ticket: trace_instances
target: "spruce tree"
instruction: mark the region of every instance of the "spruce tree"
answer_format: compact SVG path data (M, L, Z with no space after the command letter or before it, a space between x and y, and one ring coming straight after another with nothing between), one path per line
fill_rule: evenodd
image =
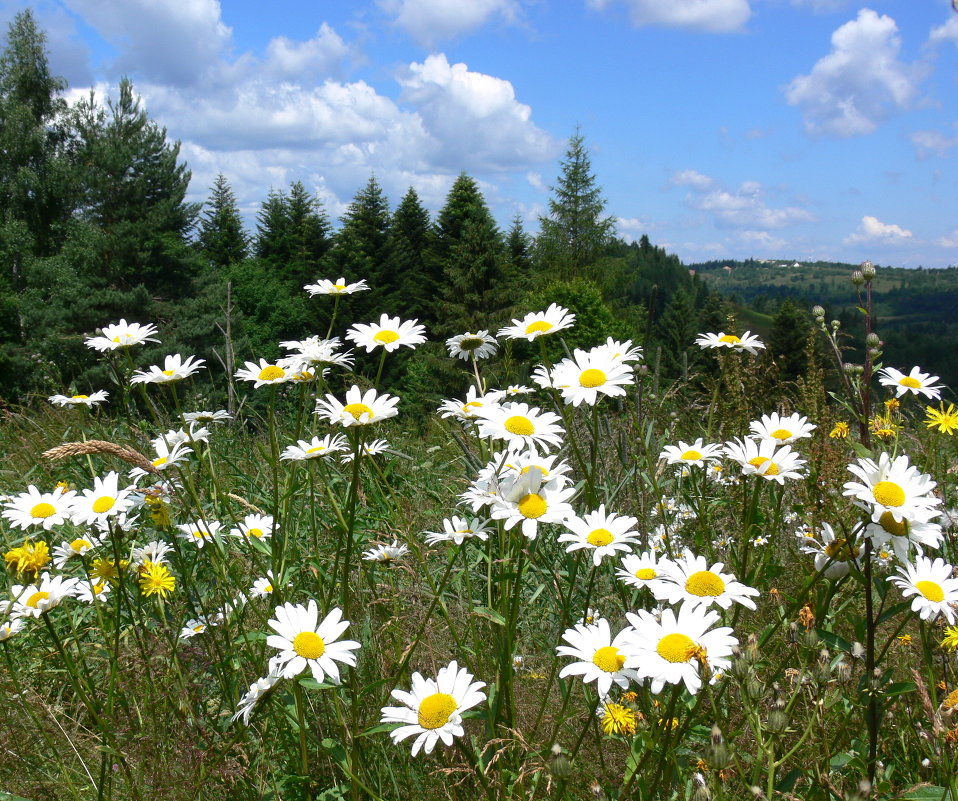
M234 195L227 180L223 174L219 174L215 181L200 223L198 239L199 246L204 256L210 265L222 269L239 262L246 258L248 252L249 238L244 229Z
M287 241L288 248L287 263L282 267L283 273L291 283L301 290L304 285L315 280L322 260L330 246L331 225L319 200L309 193L301 182L297 181L291 184L286 206L288 216Z
M549 215L540 219L540 233L536 243L540 263L563 278L581 276L593 278L590 268L613 239L615 227L615 217L604 215L606 205L591 169L591 162L581 134L578 130L571 139L561 166L561 174L557 184L551 188L553 195L549 203Z
M415 189L411 186L392 215L387 246L386 275L386 299L388 307L405 318L415 318L432 329L438 315L436 299L442 288L442 271L435 269L436 262L427 258L433 234L428 211L423 206Z

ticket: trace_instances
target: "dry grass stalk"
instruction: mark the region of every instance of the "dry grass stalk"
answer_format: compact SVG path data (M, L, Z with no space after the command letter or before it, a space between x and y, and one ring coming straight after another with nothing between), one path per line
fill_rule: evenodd
M97 453L114 455L125 461L150 473L159 473L157 469L147 457L132 448L101 440L89 440L81 442L69 442L45 451L42 456L47 459L56 460L71 456Z

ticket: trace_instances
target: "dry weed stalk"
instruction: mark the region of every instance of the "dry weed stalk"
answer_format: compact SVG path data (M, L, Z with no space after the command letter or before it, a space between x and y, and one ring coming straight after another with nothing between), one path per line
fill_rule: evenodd
M114 455L125 461L150 473L155 473L159 472L149 459L144 455L132 448L101 440L89 440L80 442L68 442L43 452L42 456L47 459L55 460L77 455L84 455L96 453Z

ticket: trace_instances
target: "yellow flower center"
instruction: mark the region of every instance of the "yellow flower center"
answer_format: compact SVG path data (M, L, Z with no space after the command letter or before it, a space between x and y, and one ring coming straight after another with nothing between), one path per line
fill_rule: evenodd
M263 381L275 381L285 377L285 371L281 368L275 365L269 365L261 370L258 376L258 380Z
M333 288L338 292L341 292L346 289L346 284L342 284L336 283L338 284L333 284Z
M454 697L445 693L435 693L421 700L417 716L418 722L422 728L432 730L440 728L446 724L457 709L458 705Z
M168 377L173 376L173 375L175 371L173 370L164 370L163 369L162 374Z
M880 518L879 523L884 530L893 536L908 536L909 530L909 524L907 520L903 518L900 522L895 520L893 514L889 511L884 511Z
M77 400L83 400L88 399L89 395L79 394L78 395L74 395L73 394L72 399Z
M741 340L738 336L734 335L726 334L719 338L719 342L731 344L737 344L741 342Z
M92 547L92 544L87 540L80 538L74 540L70 542L70 547L73 551L78 553L82 551L82 549Z
M325 652L325 644L322 638L312 631L307 631L297 634L293 641L293 649L295 653L307 659L319 659Z
M656 647L656 651L662 658L671 663L684 663L690 660L697 650L697 645L689 636L679 633L672 633L662 637Z
M681 459L688 461L696 461L702 459L702 455L700 452L693 449L690 449L681 454Z
M931 602L938 603L944 600L945 594L941 586L935 582L926 580L916 582L915 586L924 597Z
M917 379L910 376L906 376L901 378L899 382L900 385L911 388L921 388L921 382Z
M747 462L752 466L758 468L760 473L767 476L779 475L779 469L776 464L765 457L756 457Z
M873 488L873 496L876 502L880 505L888 507L899 507L903 505L905 501L905 493L902 487L895 483L890 481L880 481Z
M168 460L167 457L160 457L152 461L152 463L155 467L159 467L162 465L166 464Z
M327 449L323 446L316 446L318 447L309 448L304 452L308 455L316 453L321 453Z
M716 597L722 595L725 590L725 583L718 575L710 571L700 571L689 576L685 584L685 590L694 595L702 597Z
M205 530L196 530L193 534L195 538L199 539L203 539L207 538L211 536L209 532Z
M400 335L396 332L391 330L381 330L373 337L374 341L384 345L392 343L399 339Z
M781 428L771 432L771 437L781 441L787 440L792 436L792 432Z
M839 537L824 547L824 553L830 558L837 561L850 561L858 556L859 550L857 547L853 547L849 544L847 539Z
M26 602L26 606L32 608L37 608L39 602L50 598L50 594L45 591L38 591L31 595L29 599Z
M45 519L55 514L57 510L51 503L42 502L41 503L34 505L30 511L31 517L36 518Z
M592 531L587 538L588 543L596 547L601 547L607 545L612 542L614 538L611 532L604 528L600 528Z
M543 515L547 510L548 506L546 500L538 494L532 493L522 498L518 504L518 509L521 514L528 519L536 519Z
M464 412L468 412L470 408L475 407L477 408L482 406L484 404L480 401L471 401L464 404L462 408Z
M532 323L527 326L525 330L526 334L547 332L553 328L553 326L549 321L541 320Z
M92 506L93 511L98 514L102 514L110 510L116 504L116 498L109 496L102 496L95 501Z
M263 587L263 591L267 593L272 593L273 591L273 585L268 583Z
M622 669L626 658L615 646L606 646L596 650L592 660L594 664L602 670L608 673L614 673Z
M344 406L344 411L349 414L352 415L355 420L359 421L364 414L369 415L370 419L374 416L374 412L372 408L362 403L352 403Z
M535 430L533 423L527 417L520 415L514 415L505 421L504 426L506 430L513 434L521 436L528 436L533 434Z
M585 388L593 388L605 384L607 380L606 374L600 370L591 368L583 371L579 378L580 385Z
M260 538L264 537L264 531L260 528L254 528L256 527L247 529L247 535L251 537Z
M657 576L657 572L652 568L641 568L634 573L635 577L641 580L646 581L653 579Z

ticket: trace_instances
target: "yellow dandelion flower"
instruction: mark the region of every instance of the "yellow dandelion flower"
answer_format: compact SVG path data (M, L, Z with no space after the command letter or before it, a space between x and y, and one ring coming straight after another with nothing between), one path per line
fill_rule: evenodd
M896 638L899 645L904 646L910 646L912 643L912 638L910 634L904 634Z
M925 423L928 428L936 428L939 432L952 435L958 427L958 411L953 403L949 403L946 409L944 402L941 402L938 410L930 406L926 407L926 419Z
M120 570L124 570L129 566L129 561L124 559L119 560L119 566L115 559L104 559L100 558L93 561L92 568L90 572L92 578L110 582L115 582L119 577Z
M4 554L4 559L8 567L15 569L17 574L29 572L37 575L50 560L48 545L45 541L38 541L32 544L28 538L23 545L12 549Z
M147 510L154 524L161 529L171 529L172 523L169 511L169 504L160 498L147 496L145 499Z
M145 561L140 568L139 585L144 596L159 595L162 599L175 590L175 577L170 572L165 565L149 561Z
M945 636L941 643L942 648L950 652L958 651L958 626L947 626L944 631Z
M849 423L842 421L835 424L835 425L829 434L829 437L834 439L847 438L849 434Z
M607 702L601 706L599 712L602 729L607 735L631 735L635 733L637 725L637 717L635 711L621 704L613 702Z

